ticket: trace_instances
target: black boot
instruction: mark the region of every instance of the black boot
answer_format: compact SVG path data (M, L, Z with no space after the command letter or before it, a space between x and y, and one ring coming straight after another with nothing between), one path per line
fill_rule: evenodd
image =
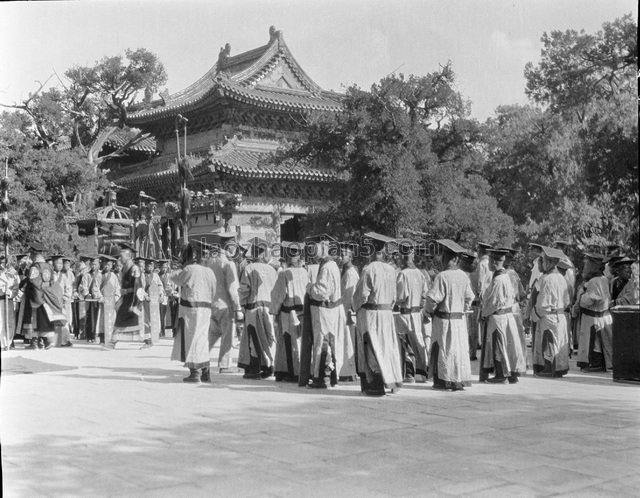
M328 384L324 378L318 377L314 377L313 380L307 387L315 389L326 389Z
M606 371L604 359L604 355L601 353L597 353L593 352L592 355L592 360L588 367L582 369L583 372L591 373L592 372L604 372Z
M552 377L553 373L552 369L552 365L550 361L548 360L543 360L545 361L545 365L543 369L541 371L534 373L535 376L544 377Z
M201 370L201 381L204 382L211 382L210 369L209 367L203 367Z
M487 379L487 382L489 383L500 384L508 382L504 374L502 366L502 363L498 361L495 361L495 376L492 378Z
M200 371L197 369L190 368L190 375L182 380L184 381L182 382L191 383L199 383L201 382L201 378Z
M54 342L50 340L51 339L44 337L46 338L43 338L44 349L48 350L54 347Z
M365 391L365 394L369 396L385 396L385 391L384 382L381 374L377 373L374 373L372 382L370 382L368 387Z

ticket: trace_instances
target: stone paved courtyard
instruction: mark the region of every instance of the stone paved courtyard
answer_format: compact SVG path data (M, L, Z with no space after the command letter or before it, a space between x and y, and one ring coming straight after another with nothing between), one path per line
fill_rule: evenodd
M1 424L4 497L75 496L148 496L152 497L237 496L506 496L638 496L640 488L640 387L612 382L610 374L580 374L574 365L569 376L561 380L524 377L518 385L475 384L464 392L438 392L425 383L406 386L397 394L378 399L361 396L358 385L348 384L319 393L270 380L256 381L243 380L240 374L215 375L211 385L185 385L182 381L186 371L179 363L169 361L171 339L163 339L157 347L141 351L132 343L112 352L78 342L74 348L33 351L18 350L2 353Z

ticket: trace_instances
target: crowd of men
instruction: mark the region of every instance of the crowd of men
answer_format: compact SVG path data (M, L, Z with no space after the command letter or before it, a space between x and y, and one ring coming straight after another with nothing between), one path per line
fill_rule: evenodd
M458 391L471 384L471 361L479 361L479 381L512 385L530 368L540 377L561 377L569 371L569 358L577 351L578 366L588 373L612 369L612 306L640 305L637 262L617 246L585 248L579 274L570 256L574 250L568 242L557 241L551 246L529 244L530 277L525 286L513 265L519 251L478 243L477 253L446 239L430 242L391 239L375 233L368 234L365 244L341 243L326 234L306 239L304 243L285 242L272 246L258 237L242 245L231 232L210 235L208 243L194 241L182 248L180 261L137 259L134 247L122 244L117 258L107 255L81 255L75 263L61 253L45 258L41 244L32 244L29 255L18 255L15 266L0 259L0 286L3 351L15 347L14 334L23 335L25 348L38 349L73 346L72 337L115 350L119 341L139 341L142 348L153 347L169 327L174 339L171 359L181 361L189 370L185 383L211 382L210 359L214 346L219 342L218 373L234 372L231 355L235 338L239 338L238 364L247 379L264 379L275 375L275 381L292 382L317 390L359 379L362 391L374 397L396 392L403 384L432 379L434 389Z

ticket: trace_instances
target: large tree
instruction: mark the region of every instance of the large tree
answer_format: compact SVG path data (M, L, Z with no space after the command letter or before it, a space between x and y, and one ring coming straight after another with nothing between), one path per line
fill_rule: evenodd
M636 25L630 15L603 25L602 30L594 34L572 31L545 33L542 38L543 47L539 63L526 65L527 92L533 104L528 106L503 106L497 109L496 116L486 122L485 131L488 157L485 172L500 206L517 221L521 238L548 240L555 237L570 237L579 243L612 241L621 242L637 250L638 238L638 164L637 63Z
M75 66L65 71L61 77L56 73L44 82L22 102L2 106L19 110L28 116L31 125L26 130L37 146L48 148L78 148L85 153L90 166L96 167L109 156L102 154L103 143L117 130L125 128L127 109L144 94L144 101L148 103L153 95L166 81L167 77L164 67L155 54L141 48L136 50L126 50L124 57L119 55L102 58L91 66ZM118 154L148 136L140 133L133 135L131 140L113 154ZM60 85L43 90L54 75Z
M130 133L131 139L119 149L108 155L102 152L103 145L110 135L125 127L127 109L144 93L146 103L166 80L166 71L155 55L143 48L133 51L127 50L124 56L105 57L91 66L75 66L60 76L56 74L58 85L45 90L51 79L45 81L21 103L2 105L14 111L0 114L0 157L7 159L9 167L10 225L14 240L23 246L37 239L43 241L51 251L69 251L75 246L82 247L84 243L67 224L70 218L87 216L104 192L106 181L98 165L108 157L124 152L126 148L145 138L143 133Z
M500 211L489 193L489 186L481 176L483 156L480 152L480 129L478 123L469 119L469 104L455 88L455 76L448 63L438 71L424 76L391 75L373 85L369 91L354 87L348 88L343 103L344 111L335 116L325 116L311 121L302 139L287 150L281 159L335 167L343 174L345 180L342 190L337 191L330 209L308 217L306 231L329 230L339 235L350 236L372 230L398 237L413 230L471 243L479 238L492 240L507 239L511 236L512 220Z

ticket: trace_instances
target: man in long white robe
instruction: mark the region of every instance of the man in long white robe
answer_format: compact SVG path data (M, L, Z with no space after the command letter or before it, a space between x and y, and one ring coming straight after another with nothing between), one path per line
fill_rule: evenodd
M276 348L274 366L276 381L298 382L300 370L300 341L302 328L304 320L303 309L305 295L309 281L307 269L303 267L299 257L303 247L298 248L292 243L284 247L284 241L283 246L287 263L287 268L278 273L271 300L271 311L278 321L279 325L276 329Z
M353 244L347 245L343 244L341 248L341 282L342 300L346 318L346 323L354 350L353 358L354 366L357 361L357 355L356 322L355 311L353 307L353 296L360 277L356 268L353 263Z
M111 342L116 314L116 303L120 300L121 294L120 278L112 271L115 258L108 256L102 256L103 262L103 276L100 290L102 297L100 304L100 308L98 326L98 336L101 343L107 344Z
M228 258L227 249L230 254L235 252L235 241L234 234L221 233L216 235L211 256L205 263L214 273L217 285L215 298L212 304L212 316L209 334L209 345L211 352L214 348L216 343L220 341L218 357L218 367L219 373L232 372L231 353L234 343L234 335L236 330L235 321L243 319L239 296L239 281L235 263Z
M369 396L385 396L385 388L390 389L392 393L401 388L403 379L399 347L392 310L396 299L396 270L384 261L384 244L378 244L371 248L372 261L363 269L353 297L353 306L357 313L357 344L358 356L357 371L360 378L362 391Z
M423 320L422 313L428 289L427 281L421 270L416 267L413 261L413 250L409 245L400 243L399 248L401 269L397 276L396 304L399 309L399 313L395 315L396 326L403 364L403 382L414 383L417 376L422 376L426 382L427 374L427 352L423 335Z
M3 351L7 351L12 347L15 331L14 298L17 294L20 281L16 272L12 269L5 266L6 263L4 255L0 255L0 341L0 345Z
M211 316L211 304L214 299L216 290L216 281L213 272L208 268L196 263L194 251L192 245L188 245L183 248L183 268L170 272L170 278L180 289L180 296L177 329L177 333L174 341L171 359L183 362L190 371L190 375L182 380L190 383L209 382L211 378L210 373L209 332Z
M466 311L470 309L474 296L468 276L458 266L461 256L466 250L456 243L447 239L437 241L444 252L443 259L446 269L437 275L427 295L425 309L432 317L432 340L429 375L433 378L435 389L462 390L471 384L471 371L468 338L467 322L464 317Z
M58 283L62 290L62 301L64 313L66 319L66 323L59 322L55 324L56 330L56 345L60 347L72 347L70 327L72 326L72 309L71 304L73 293L73 276L64 270L64 255L56 255L52 256L53 272L54 281Z
M519 376L526 373L526 363L525 356L517 322L513 313L513 309L516 302L513 283L504 265L508 251L495 249L489 251L490 261L490 268L494 273L489 287L485 290L482 301L482 315L486 323L486 333L482 343L482 359L480 373L480 381L486 381L492 383L506 383L508 378L509 383L516 383ZM488 375L490 371L495 371L495 376L489 379Z
M254 239L248 254L254 260L245 267L240 281L239 292L240 303L244 308L244 327L240 341L238 366L245 370L244 378L251 379L267 378L273 374L273 356L272 349L275 341L273 319L270 313L271 301L271 294L277 278L277 272L269 263L269 251L266 240Z
M144 346L150 346L158 344L161 330L160 303L164 301L165 297L165 289L159 275L155 271L155 259L145 258L145 272L143 276L145 295L145 299L143 304L144 310L144 318L145 336L149 338L150 342Z
M540 279L540 287L535 307L533 311L538 318L536 333L533 343L533 367L535 376L548 377L561 377L569 371L569 352L570 348L566 314L565 310L570 304L570 297L566 278L557 270L557 265L563 258L563 253L554 253L552 249L543 246L543 265L544 273Z
M346 317L342 303L340 271L335 260L336 246L331 247L330 241L320 241L318 245L318 256L321 260L316 281L309 285L308 289L313 335L312 373L313 381L309 387L324 388L329 384L336 385L340 376L355 376L355 368L353 361L353 347L347 330ZM348 362L345 366L345 356Z
M612 368L612 318L609 312L610 304L609 280L603 274L603 257L596 253L587 253L584 258L583 277L583 283L577 291L576 304L579 318L578 333L578 364L585 372L597 372Z

